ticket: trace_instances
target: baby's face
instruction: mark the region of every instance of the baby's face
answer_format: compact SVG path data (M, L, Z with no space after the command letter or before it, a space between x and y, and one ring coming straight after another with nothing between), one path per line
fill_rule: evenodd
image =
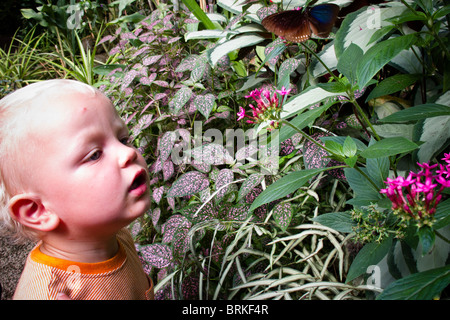
M29 182L33 189L38 193L47 209L57 214L62 222L61 226L73 236L85 236L96 232L99 236L113 234L149 209L150 201L149 180L146 162L137 150L131 146L127 127L117 114L109 100L101 95L72 93L60 95L47 102L35 120L36 125L32 130L32 137L37 147L33 148L32 158L27 169Z

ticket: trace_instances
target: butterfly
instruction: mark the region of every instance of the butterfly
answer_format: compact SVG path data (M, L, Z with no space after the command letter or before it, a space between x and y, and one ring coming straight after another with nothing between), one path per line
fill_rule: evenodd
M269 31L274 33L278 36L290 41L299 43L308 40L313 32L317 37L327 37L331 31L338 15L340 8L339 6L332 4L323 4L312 7L307 7L302 11L299 10L301 9L284 11L270 15L262 20L262 25Z

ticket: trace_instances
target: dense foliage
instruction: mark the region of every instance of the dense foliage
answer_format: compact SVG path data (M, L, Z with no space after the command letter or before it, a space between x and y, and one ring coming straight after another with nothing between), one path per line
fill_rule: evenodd
M83 1L71 7L47 5L23 11L26 20L53 27L39 35L32 30L9 50L1 51L2 94L33 81L54 77L71 77L98 87L110 97L129 126L136 145L145 156L151 172L152 208L131 226L142 261L155 282L157 299L429 299L448 296L446 289L450 282L449 245L450 201L450 78L449 5L442 1L391 1L349 10L327 39L313 37L302 44L286 42L263 29L260 21L270 13L311 2L301 0L268 5L262 2L237 3L233 0L218 0L213 13L205 14L194 1L185 0L179 9L163 4L149 6L145 1L121 1L108 5L93 1ZM347 9L351 1L337 0L332 2ZM80 20L62 23L78 12Z

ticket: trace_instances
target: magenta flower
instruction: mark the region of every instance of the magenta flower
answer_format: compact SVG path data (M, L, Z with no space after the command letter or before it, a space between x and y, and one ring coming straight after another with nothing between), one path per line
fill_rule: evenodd
M282 96L288 95L291 91L293 89L287 89L283 86L281 90L276 90L276 92L277 92Z
M446 163L447 161L448 166L450 163L450 152L448 153L444 153L444 158L441 159L444 160Z
M281 108L277 93L279 93L282 97L286 96L290 93L292 89L287 89L283 86L281 90L275 90L276 92L270 91L266 89L256 89L250 92L245 98L252 98L256 103L256 105L252 104L249 104L249 108L251 109L252 115L247 115L244 108L240 107L238 114L237 112L238 121L247 118L247 123L255 124L265 122L269 123L269 130L271 130L278 127L278 122L281 112Z
M239 121L243 119L246 115L245 114L245 110L242 106L241 108L240 106L239 111L237 114L238 118L237 120Z
M444 189L450 187L450 160L450 154L446 154L442 160L447 162L446 166L439 164L439 170L433 170L438 167L438 164L418 163L418 166L423 169L417 173L411 172L407 178L402 177L398 177L394 179L388 178L386 182L387 188L380 190L380 193L386 194L387 198L392 202L392 208L396 214L400 214L405 220L414 219L419 227L426 224L431 225L433 222L433 216L436 211L436 207L440 202L442 198L441 194Z

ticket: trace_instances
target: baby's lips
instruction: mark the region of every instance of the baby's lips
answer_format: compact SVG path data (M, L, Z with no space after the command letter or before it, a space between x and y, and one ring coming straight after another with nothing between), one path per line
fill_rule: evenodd
M146 173L144 169L140 169L136 174L129 188L129 191L135 190L136 189L147 182L147 177Z

